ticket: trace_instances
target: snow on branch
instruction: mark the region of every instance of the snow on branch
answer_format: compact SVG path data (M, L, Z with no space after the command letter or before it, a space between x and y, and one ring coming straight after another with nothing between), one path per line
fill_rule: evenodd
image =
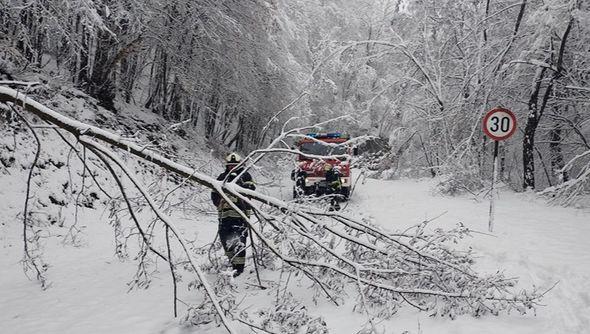
M556 186L550 187L540 192L539 194L550 198L549 201L553 203L557 203L565 206L573 204L579 197L586 193L590 179L590 149L574 157L560 170L556 172L561 173L571 170L574 165L585 159L587 159L575 178L574 178Z

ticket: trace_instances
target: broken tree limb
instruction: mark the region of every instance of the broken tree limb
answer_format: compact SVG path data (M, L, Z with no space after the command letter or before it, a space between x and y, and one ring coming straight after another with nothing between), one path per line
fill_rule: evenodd
M56 125L73 134L86 146L99 151L118 165L116 155L111 150L96 142L101 141L119 148L141 159L149 161L169 171L219 193L223 199L247 221L254 236L260 240L264 248L298 271L303 273L322 288L328 297L341 292L345 285L356 284L360 294L372 299L369 304L388 310L395 306L401 294L412 298L413 306L438 313L439 301L446 306L439 310L443 314L453 308L458 308L458 312L477 314L515 308L521 310L530 309L539 297L536 293L520 295L510 291L514 283L512 279L506 279L500 272L486 277L472 271L470 253L457 251L447 247L441 240L446 239L461 238L470 232L462 226L445 235L438 233L425 234L422 226L415 227L415 233L391 234L367 221L286 201L238 186L235 182L218 181L189 167L179 164L120 136L90 125L68 118L9 88L0 87L0 102L17 104L51 124ZM230 196L241 200L253 207L273 229L264 233L261 226L254 226L252 220L232 202ZM264 154L278 152L294 154L293 150L270 147L256 152L258 156L250 156L250 161L257 162ZM168 219L144 190L150 207L163 222ZM170 225L171 232L181 241L181 235ZM282 140L272 142L278 145Z

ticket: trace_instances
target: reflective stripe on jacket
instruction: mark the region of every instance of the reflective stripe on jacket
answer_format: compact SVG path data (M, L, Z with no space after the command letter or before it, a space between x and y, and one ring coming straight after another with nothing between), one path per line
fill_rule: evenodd
M211 196L214 205L217 207L220 219L229 217L242 218L239 212L234 209L230 204L226 202L220 194L216 191L212 191ZM236 183L239 186L248 189L255 190L256 188L255 184L251 176L248 172L244 172ZM228 194L230 200L249 217L252 211L250 206L248 204L236 197ZM227 169L223 173L218 176L217 180L221 181L227 178L227 182L232 182L236 176L241 174L243 170L233 170Z

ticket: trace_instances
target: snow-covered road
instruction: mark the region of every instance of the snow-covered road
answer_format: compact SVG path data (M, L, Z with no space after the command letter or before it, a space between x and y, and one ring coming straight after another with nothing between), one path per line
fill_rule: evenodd
M477 234L467 242L475 249L480 256L476 267L485 270L505 269L508 276L519 276L522 288L536 286L541 290L546 289L559 282L557 286L547 294L543 301L544 307L539 307L535 317L505 316L477 319L463 317L455 321L441 321L416 314L412 319L420 319L423 333L570 333L590 333L590 210L546 206L544 201L531 194L519 194L509 191L501 191L496 204L496 215L493 236ZM455 197L444 197L432 192L435 182L431 180L405 180L387 181L367 179L365 184L359 184L350 206L355 212L364 211L386 228L403 230L424 220L436 217L432 225L436 227L452 227L459 222L474 230L487 233L489 201L476 201L473 196Z
M113 256L112 232L99 211L86 210L82 218L88 243L79 248L65 247L58 243L48 245L47 258L52 265L48 273L55 284L48 290L42 292L35 283L26 279L18 262L21 258L20 230L15 216L20 204L21 193L10 196L0 193L3 198L2 207L7 213L0 227L0 333L162 333L180 333L170 315L170 281L164 266L149 289L127 292L126 284L133 275L135 267L131 262L121 263ZM502 191L497 204L496 228L493 235L477 234L465 242L478 252L477 268L488 271L504 269L509 276L520 276L523 289L533 286L545 289L559 282L546 296L536 315L523 316L516 314L477 318L462 316L456 320L433 318L410 307L404 308L390 320L379 324L386 333L445 334L501 333L506 334L559 333L567 334L590 333L590 265L590 210L550 207L532 195ZM460 222L475 230L487 233L488 201L476 201L471 197L445 197L432 193L433 180L404 180L388 181L367 179L365 184L359 184L346 210L350 213L370 216L386 228L402 230L424 220L440 216L432 223L432 227L451 227ZM353 333L360 330L363 317L351 310L351 304L335 308L328 302L308 306L310 314L324 317L332 333ZM182 220L178 222L187 233L198 230L202 238L208 240L215 232L214 216L207 221ZM247 302L274 298L249 289ZM253 273L248 276L244 279L254 281ZM271 273L265 273L265 279L272 279Z

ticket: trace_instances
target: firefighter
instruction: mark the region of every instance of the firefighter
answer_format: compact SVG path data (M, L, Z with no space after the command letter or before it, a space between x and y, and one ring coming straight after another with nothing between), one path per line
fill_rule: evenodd
M340 172L330 164L326 163L324 166L326 183L327 185L327 195L333 195L331 199L330 207L329 211L340 210L339 198L341 191L341 185L342 187L340 176Z
M239 276L244 270L246 254L246 242L248 234L248 225L244 218L217 192L213 191L211 194L211 200L218 210L219 222L218 234L226 255L228 258L234 270L234 277ZM226 180L231 183L237 176L242 174L236 184L244 188L255 190L255 185L249 172L244 172L242 167L236 168L241 161L241 157L235 153L231 153L225 158L226 170L218 176L217 180ZM252 213L252 208L242 200L228 194L229 199L249 218Z

